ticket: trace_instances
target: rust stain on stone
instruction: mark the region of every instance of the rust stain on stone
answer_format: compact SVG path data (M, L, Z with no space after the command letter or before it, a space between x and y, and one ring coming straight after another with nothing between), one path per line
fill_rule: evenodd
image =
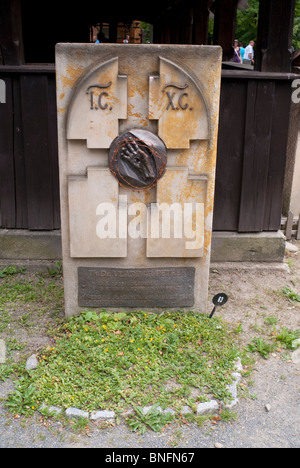
M67 87L73 87L76 82L81 75L83 71L83 67L73 64L69 64L66 68L66 73L65 75L61 75L61 81L64 88Z

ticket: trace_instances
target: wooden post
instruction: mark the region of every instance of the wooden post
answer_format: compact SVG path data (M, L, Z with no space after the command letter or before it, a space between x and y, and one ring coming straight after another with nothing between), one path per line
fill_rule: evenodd
M207 44L208 40L208 23L209 15L208 4L209 0L205 0L201 2L196 0L194 0L193 5L193 13L192 44Z
M259 71L274 72L291 72L291 55L292 37L295 7L295 0L260 0L257 42L255 56L255 69Z
M0 63L7 65L20 65L24 63L24 56L22 32L21 5L20 0L1 0L0 5Z
M236 22L237 6L238 0L215 0L214 37L213 41L215 45L220 45L223 49L223 61L230 60L233 56L233 45L235 30Z
M184 44L192 44L193 22L193 10L189 3L187 5L183 5L180 9L180 13L181 17L180 26L179 43Z
M117 35L118 23L115 21L111 20L109 24L109 42L112 43L117 43Z

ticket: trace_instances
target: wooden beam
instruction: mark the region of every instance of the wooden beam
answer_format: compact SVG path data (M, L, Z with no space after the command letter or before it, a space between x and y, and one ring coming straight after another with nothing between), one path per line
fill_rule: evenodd
M267 185L269 169L272 118L274 106L274 98L275 82L264 82L251 80L248 84L248 89L245 132L245 140L241 194L238 232L258 232L263 231L264 225L264 211L267 195ZM259 111L263 108L264 112Z
M273 72L291 72L292 37L295 8L295 0L260 0L259 18L258 25L257 44L255 56L255 69L260 71Z
M208 27L209 13L208 6L209 0L203 0L202 2L195 0L193 2L193 14L192 37L192 43L195 44L204 45L208 43Z
M24 53L22 31L21 6L21 0L1 0L0 5L0 63L7 65L19 65L24 63Z
M215 0L214 35L213 41L215 45L220 45L223 49L223 61L230 60L233 56L233 44L236 24L236 20L237 8L238 0Z

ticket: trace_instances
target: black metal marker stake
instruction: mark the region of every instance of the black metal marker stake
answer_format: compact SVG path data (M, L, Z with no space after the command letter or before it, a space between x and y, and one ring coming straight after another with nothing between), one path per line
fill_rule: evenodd
M228 298L226 294L224 293L220 293L214 296L212 302L213 300L214 307L210 315L209 314L209 318L212 318L216 310L217 305L218 306L221 306L225 304L227 302Z

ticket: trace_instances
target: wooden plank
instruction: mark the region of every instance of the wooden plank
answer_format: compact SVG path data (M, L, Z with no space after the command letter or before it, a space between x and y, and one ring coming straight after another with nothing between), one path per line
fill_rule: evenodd
M247 89L247 82L243 81L230 80L222 81L221 89L219 127L217 156L215 196L213 230L237 231L240 201L242 169L244 146L244 137Z
M268 175L272 121L272 116L274 104L274 91L275 87L274 82L265 82L249 81L248 89L246 119L245 136L245 143L243 167L241 197L238 232L259 232L263 230L264 214L264 208L266 197L266 190Z
M272 124L270 148L270 158L269 163L268 178L266 186L266 197L264 217L264 231L274 231L280 229L280 223L282 211L282 202L285 170L286 166L286 157L288 141L288 133L290 116L291 98L291 88L289 82L277 82L275 89L274 100L275 104L272 116Z
M23 127L21 103L20 82L20 76L12 75L14 109L14 118L13 129L14 133L13 137L14 151L15 176L16 218L16 229L28 229L27 208L26 181L23 136Z
M55 74L55 64L50 63L52 64L40 64L28 65L28 64L16 66L10 65L1 65L0 68L0 73L7 73L11 74L14 73L19 75L20 73L25 74L23 73L46 74Z
M6 103L0 103L0 200L1 222L1 227L6 228L15 228L15 199L14 158L13 151L14 153L13 118L13 107L12 80L9 76L3 77L0 73L0 79L4 79L6 86Z
M42 230L53 229L52 180L52 165L49 150L48 106L48 84L47 77L42 75L29 75L21 75L21 95L24 135L24 146L26 181L26 187L28 211L28 228L32 230Z
M282 82L276 84L276 89L275 98L276 106L273 118L273 122L271 146L270 150L272 155L269 168L269 177L267 191L267 200L265 212L265 230L275 230L279 229L280 219L282 207L284 180L283 174L285 174L286 166L286 159L288 143L289 127L290 122L291 96L292 89L289 83Z
M221 75L223 80L227 78L230 79L234 78L235 79L245 79L250 80L248 79L263 80L290 80L299 79L299 75L294 73L287 73L267 72L263 72L248 70L243 70L235 68L231 70L222 70ZM232 61L231 66L233 67L237 67Z
M266 71L287 72L291 71L291 54L292 38L295 7L295 0L268 0L269 6L267 13L267 18L265 14L262 26L259 25L259 29L266 30L266 36L262 42L262 50L261 71Z

